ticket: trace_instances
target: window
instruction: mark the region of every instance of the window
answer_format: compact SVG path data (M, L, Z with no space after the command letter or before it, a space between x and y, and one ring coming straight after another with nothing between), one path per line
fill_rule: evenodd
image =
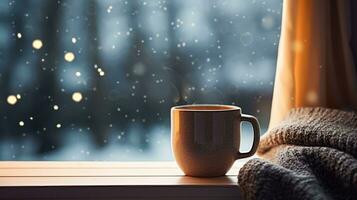
M19 1L0 1L0 160L171 160L169 110L173 105L200 103L232 104L241 106L244 112L255 115L260 119L262 131L266 130L270 109L280 28L282 0L194 0L107 0L103 1L95 0L39 0ZM249 140L247 133L242 143Z

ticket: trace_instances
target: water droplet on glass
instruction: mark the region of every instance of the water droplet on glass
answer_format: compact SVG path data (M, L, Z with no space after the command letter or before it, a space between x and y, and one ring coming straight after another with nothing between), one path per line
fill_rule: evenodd
M7 97L7 100L8 104L13 105L17 103L17 99L15 95L11 95Z
M67 62L71 62L75 59L75 55L71 52L67 52L66 54L65 52L64 58Z
M42 41L38 39L35 39L32 44L32 45L34 49L40 49L43 45Z
M246 32L246 33L241 34L240 38L240 42L245 46L248 46L252 44L253 42L253 37L251 33L250 32Z
M82 99L82 94L80 92L76 92L74 93L73 93L72 97L73 101L78 102L80 102Z
M58 105L54 105L53 108L54 110L58 110L59 108L59 106Z

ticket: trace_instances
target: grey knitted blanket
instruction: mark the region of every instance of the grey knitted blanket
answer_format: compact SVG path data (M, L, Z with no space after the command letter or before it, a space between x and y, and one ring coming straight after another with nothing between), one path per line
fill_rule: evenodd
M238 182L241 189L242 195L246 199L315 199L357 199L357 113L323 108L302 108L292 110L288 117L276 127L272 129L262 138L258 150L258 154L264 159L253 159L247 162L241 169L238 176Z

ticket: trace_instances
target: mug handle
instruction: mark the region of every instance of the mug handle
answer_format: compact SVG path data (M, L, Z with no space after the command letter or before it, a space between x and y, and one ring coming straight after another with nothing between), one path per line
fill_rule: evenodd
M254 136L253 140L253 144L250 151L245 153L243 153L237 152L236 157L236 159L245 158L254 155L258 147L260 138L260 128L259 123L256 117L250 115L242 114L241 117L241 121L245 121L250 122L253 128Z

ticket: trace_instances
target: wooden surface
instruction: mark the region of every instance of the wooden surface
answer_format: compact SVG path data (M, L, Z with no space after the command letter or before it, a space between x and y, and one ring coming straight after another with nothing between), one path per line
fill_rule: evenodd
M4 161L0 163L0 199L110 199L239 199L239 189L237 183L237 175L240 167L244 164L246 160L241 160L236 162L226 176L213 178L197 178L184 176L183 174L174 162L65 162L11 162Z

